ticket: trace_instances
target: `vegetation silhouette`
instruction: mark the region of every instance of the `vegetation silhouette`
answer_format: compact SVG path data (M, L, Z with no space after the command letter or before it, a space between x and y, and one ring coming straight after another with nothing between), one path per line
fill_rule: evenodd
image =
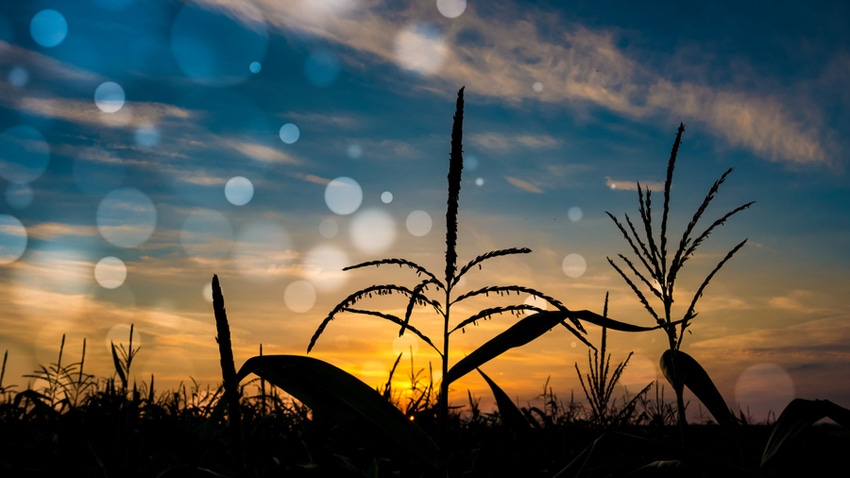
M617 255L631 274L627 274L617 262L609 257L608 262L616 270L666 335L668 340L668 349L661 357L661 369L676 393L679 424L683 427L687 423L683 395L684 386L691 388L719 422L732 424L728 409L707 374L697 362L680 350L685 332L697 314L695 308L706 287L715 275L746 243L746 239L734 246L703 280L693 296L687 309L681 318L673 318L674 290L680 271L700 246L717 227L724 225L730 217L750 207L754 202L749 202L732 209L716 220L700 234L695 235L695 228L727 177L734 169L728 169L714 183L686 227L671 258L668 249L668 225L671 191L676 160L685 126L682 122L678 129L669 158L663 190L663 208L658 238L654 236L651 195L652 191L647 188L645 192L637 182L640 221L643 231L643 236L628 215L624 215L627 228L611 212L606 212L622 234L640 265L622 253ZM648 294L655 297L661 304L662 310L658 312L647 299Z
M445 270L442 278L410 260L393 258L361 263L346 269L391 265L409 269L420 278L412 287L393 284L373 285L349 295L324 318L310 341L308 353L332 320L345 312L387 321L431 346L441 359L442 377L434 401L431 397L437 388L411 366L411 387L417 390L405 410L438 416L437 441L399 409L389 380L381 392L332 364L304 355L263 355L249 358L236 370L223 294L217 275L212 279L213 305L223 385L213 390L194 386L156 393L153 381L137 383L130 370L139 348L134 348L132 326L128 345L110 343L114 374L101 380L85 372L86 340L79 363L66 361L64 335L56 362L41 366L27 377L37 381L19 392L4 383L8 351L0 369L0 468L4 476L55 476L59 473L87 476L434 476L607 476L774 476L827 473L846 463L845 451L850 444L850 410L827 400L794 399L771 426L756 425L735 417L700 364L679 349L702 292L717 272L747 241L735 246L705 278L681 319L671 315L673 288L679 270L709 233L752 202L730 211L697 236L692 231L731 169L716 182L689 224L671 261L667 254L667 218L673 169L684 126L680 126L668 166L660 239L653 237L650 192L638 188L643 238L627 215L625 227L612 216L644 270L624 255L618 256L626 267L609 260L657 322L652 328L623 323L607 317L607 294L603 314L568 310L561 302L534 289L516 285L498 285L457 293L460 277L492 258L531 252L523 247L486 252L458 268L457 227L462 161L463 88L458 93L449 164ZM589 347L586 381L576 365L590 411L572 399L564 405L545 384L542 407L519 408L480 367L514 347L522 346L561 325ZM664 329L670 346L662 356L662 369L677 393L676 414L656 386L656 401L646 400L646 388L634 397L623 396L623 407L612 406L613 391L629 358L611 370L606 338L608 330L635 333ZM453 365L449 343L452 333L501 314L530 313ZM468 392L469 412L448 407L449 385L475 369L491 388L500 409L482 414L477 399ZM450 314L453 304L486 297L492 295L528 294L544 299L555 310L545 310L525 303L490 307L458 320ZM681 391L687 386L720 425L688 425L682 418ZM407 301L404 317L354 306L372 295L403 296ZM442 319L442 336L435 340L410 324L415 307L431 309ZM582 323L591 323L602 327L600 349L591 346ZM665 312L657 314L641 288L648 288L661 302ZM689 432L688 442L670 438L672 422ZM248 388L259 380L259 395L249 395ZM813 426L828 417L838 425ZM456 435L453 449L448 449L448 435Z

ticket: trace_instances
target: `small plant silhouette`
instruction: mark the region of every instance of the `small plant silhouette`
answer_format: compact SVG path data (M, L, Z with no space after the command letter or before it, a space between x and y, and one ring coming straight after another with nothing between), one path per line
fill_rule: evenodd
M577 363L574 365L583 391L591 409L590 422L603 427L627 423L632 416L637 404L645 395L651 387L652 383L648 384L636 395L619 410L614 407L611 399L616 385L619 381L634 352L630 352L625 360L616 365L612 370L610 366L611 355L607 353L607 327L602 326L600 349L588 349L588 373L583 376ZM608 303L608 294L606 293L603 316L607 317Z
M76 407L80 401L95 384L93 375L87 374L83 372L86 350L86 340L83 338L81 361L63 364L63 357L66 337L63 333L57 361L46 366L39 364L39 369L23 376L42 380L46 383L39 392L29 388L23 392L23 396L41 404L43 410L48 410L60 412ZM4 370L5 368L5 355L4 357Z
M745 239L732 248L704 279L693 296L687 309L680 319L673 316L674 288L682 268L712 231L721 226L732 216L750 207L754 202L748 202L731 210L715 221L700 234L695 235L695 228L721 186L733 169L728 169L712 186L685 229L677 247L671 259L668 249L668 223L670 196L675 164L685 126L680 123L668 163L664 188L663 210L658 238L654 236L650 189L645 191L637 184L640 220L639 226L643 227L643 238L629 216L625 215L626 227L611 212L606 212L621 232L637 258L638 264L623 254L617 254L626 267L622 267L609 257L608 261L628 285L668 338L668 350L662 357L662 369L676 392L679 424L686 425L685 406L682 394L684 385L686 363L702 368L691 358L680 351L684 334L697 314L696 305L704 290L714 276L746 243ZM661 303L662 310L658 310L651 305L645 289ZM705 403L711 409L713 405Z

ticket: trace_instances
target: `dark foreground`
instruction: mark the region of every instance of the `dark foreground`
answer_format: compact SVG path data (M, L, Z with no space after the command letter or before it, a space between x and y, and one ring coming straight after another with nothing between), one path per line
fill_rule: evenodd
M243 408L243 454L233 450L224 420L212 406L192 405L193 397L174 397L170 401L125 400L107 396L59 412L25 396L0 405L0 477L216 477L220 476L249 477L346 477L433 476L437 473L391 443L381 441L362 432L314 419L306 408L290 405L262 406L247 404ZM830 476L837 470L846 470L850 448L850 431L833 425L807 427L783 448L783 452L763 466L759 465L772 427L765 425L741 425L733 438L717 425L688 425L683 436L678 426L624 426L603 428L579 421L541 424L520 430L508 430L495 415L479 415L473 418L456 415L451 427L449 476L475 477L714 476ZM425 414L416 418L429 433L433 421Z

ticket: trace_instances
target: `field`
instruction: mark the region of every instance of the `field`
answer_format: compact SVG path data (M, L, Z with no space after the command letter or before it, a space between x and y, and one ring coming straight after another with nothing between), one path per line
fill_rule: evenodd
M157 390L154 377L142 382L133 381L133 327L126 344L112 344L113 375L97 378L85 372L85 341L79 362L70 362L64 355L64 336L56 360L25 376L27 387L5 385L6 354L0 379L0 471L3 476L228 476L239 477L298 476L370 477L491 476L565 477L624 476L821 476L846 466L845 452L850 449L850 411L827 400L794 399L771 423L756 423L742 414L734 415L700 363L681 349L686 330L697 317L696 304L721 268L747 243L746 239L733 247L704 279L681 316L673 309L675 282L687 260L712 231L753 203L741 204L697 232L703 214L732 170L728 170L712 185L679 241L668 241L667 225L673 169L685 126L680 124L667 167L660 228L653 221L651 192L638 186L639 218L620 220L608 213L633 254L619 254L609 261L658 325L648 328L609 319L607 296L601 313L569 309L556 298L520 284L498 285L457 292L462 277L503 256L530 253L526 247L486 252L461 265L457 256L457 221L462 169L463 89L459 90L452 129L446 222L445 275L403 258L380 259L349 266L345 270L392 265L412 272L416 281L411 285L375 284L347 295L318 326L308 346L308 354L335 318L344 313L385 320L401 334L411 333L439 355L441 381L410 363L408 390L391 388L402 354L388 373L387 385L375 387L328 363L307 356L259 354L236 368L223 292L216 276L212 279L213 312L222 371L222 386L207 389L195 383L166 391ZM508 350L526 345L555 327L564 327L588 348L587 367L575 365L584 397L563 399L544 383L536 404L517 404L479 368ZM668 345L659 362L668 384L650 383L634 396L614 397L613 391L631 355L613 366L605 345L608 329L628 333L663 333ZM514 324L458 361L450 348L452 334L500 314L517 316ZM499 409L482 412L480 399L467 392L464 399L452 401L455 380L477 371L488 384ZM547 309L533 303L491 306L458 320L451 306L470 300L530 295L547 303ZM411 323L413 309L433 311L444 325L441 336L428 337ZM375 296L396 296L407 302L403 317L357 306ZM588 326L601 328L601 340L594 344ZM687 409L700 411L698 423L688 423ZM684 401L686 387L699 402Z
M159 392L152 383L123 384L119 373L98 379L84 373L81 362L62 364L60 360L43 369L49 373L43 390L3 388L0 406L0 469L6 477L91 476L230 476L241 477L291 476L434 476L437 470L378 432L317 414L269 384L255 379L240 387L241 444L234 448L221 402L222 391L193 385ZM482 413L478 407L481 398L469 396L466 402L452 408L448 422L449 476L489 477L508 476L825 476L844 465L850 440L848 430L834 425L809 426L793 437L775 458L761 467L762 457L775 424L751 424L740 421L733 436L710 420L681 429L676 424L675 404L666 402L658 389L651 389L634 402L632 409L623 410L633 397L614 400L603 416L595 415L585 401L559 399L553 390L544 388L536 402L519 408L527 426L519 426L495 413ZM392 391L382 389L408 418L436 438L439 427L435 396L425 396L412 407ZM431 393L433 385L427 382L415 384L411 397Z

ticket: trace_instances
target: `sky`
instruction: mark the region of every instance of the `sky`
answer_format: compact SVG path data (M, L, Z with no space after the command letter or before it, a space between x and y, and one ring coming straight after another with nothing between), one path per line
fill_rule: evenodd
M697 227L700 231L732 208L756 201L711 234L678 276L674 313L681 315L704 277L740 240L748 241L707 286L682 349L702 363L731 407L762 420L795 397L830 400L850 407L850 313L847 306L850 223L848 79L850 75L850 8L844 2L593 2L309 0L82 0L74 2L35 0L0 5L0 349L9 354L3 385L39 386L24 375L55 360L65 334L64 363L79 360L86 339L85 371L103 377L112 374L109 342L127 344L131 323L138 352L130 374L165 390L183 384L218 384L220 373L210 294L213 273L221 279L238 364L257 353L305 354L313 332L339 301L370 284L418 284L414 271L390 266L342 271L345 266L390 256L409 259L440 275L444 269L446 190L450 133L457 91L465 86L464 165L459 218L459 265L491 250L526 246L532 253L493 258L468 274L458 290L516 283L558 298L567 308L602 312L607 293L609 317L648 327L655 323L607 260L632 251L607 214L638 219L637 183L651 190L658 209L670 149L680 122L686 125L671 190L670 235L676 241L715 180L734 167ZM376 388L384 383L399 352L405 354L393 383L404 390L411 372L440 368L436 354L383 319L344 313L330 323L309 355L342 367ZM587 373L587 346L561 327L483 367L520 405L537 404L546 384L563 400L583 397L574 364ZM658 330L642 333L609 332L608 346L615 365L633 352L616 394L634 393L653 380L665 381L657 365L667 338ZM519 319L503 314L450 337L452 364ZM463 405L470 390L487 407L495 403L481 377L471 375L453 384L451 402ZM453 309L452 324L483 308L535 300L532 296L491 297ZM416 310L411 323L440 343L442 326L433 311ZM388 313L403 314L405 298L391 295L358 304ZM588 323L586 340L599 345L601 330Z

